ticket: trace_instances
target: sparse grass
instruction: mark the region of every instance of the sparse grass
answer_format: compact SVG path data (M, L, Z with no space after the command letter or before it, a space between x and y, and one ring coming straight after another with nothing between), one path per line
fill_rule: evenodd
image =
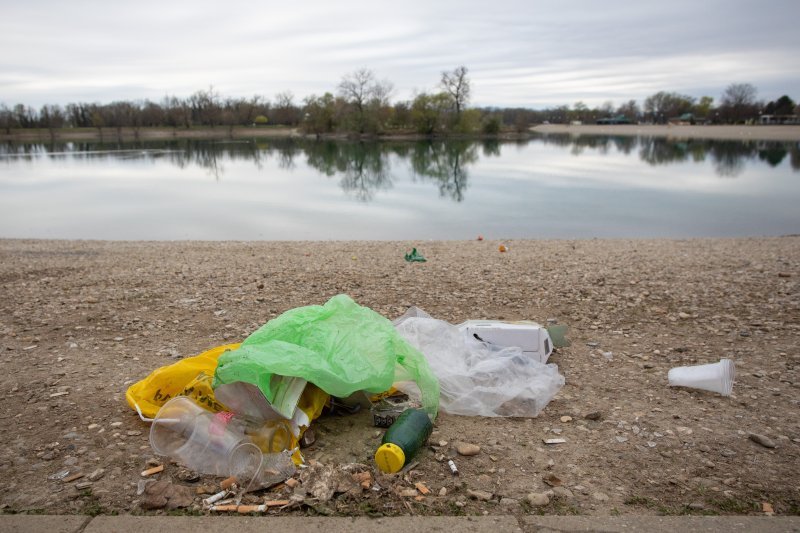
M636 505L648 507L648 508L654 505L653 501L646 497L633 495L627 498L623 503L626 505Z
M451 515L456 516L464 516L465 512L463 508L456 505L454 501L449 501L448 504L448 508L449 510Z
M733 514L746 514L760 511L760 505L756 502L743 500L739 500L732 498L724 498L720 499L711 499L707 500L708 504L716 508L721 512Z

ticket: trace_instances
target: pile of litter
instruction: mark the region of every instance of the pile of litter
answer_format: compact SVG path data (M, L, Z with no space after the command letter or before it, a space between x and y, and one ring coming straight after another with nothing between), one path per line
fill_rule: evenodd
M546 364L556 341L563 346L563 328L550 330L531 322L468 321L457 326L436 319L414 307L394 322L340 294L322 305L295 308L269 321L239 344L223 345L157 370L127 389L126 400L144 421L151 422L150 441L153 450L198 473L225 478L218 490L203 500L204 508L217 511L260 512L297 505L309 495L323 502L343 486L345 492L376 486L370 466L356 465L344 473L304 459L300 448L313 440L312 422L328 411L344 413L370 408L374 426L388 428L375 457L379 471L390 475L403 469L424 444L439 410L458 415L536 417L565 383L555 364ZM170 487L160 481L140 487L145 508L180 506L188 499L180 486ZM252 503L250 493L282 483L291 488L301 485L300 497Z

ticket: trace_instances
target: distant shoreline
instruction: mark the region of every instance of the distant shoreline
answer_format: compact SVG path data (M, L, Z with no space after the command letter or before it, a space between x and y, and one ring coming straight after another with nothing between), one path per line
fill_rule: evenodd
M572 125L552 124L550 125L538 125L531 131L544 134L602 135L647 136L674 138L691 138L737 140L767 140L800 141L800 126L793 125L779 126L735 125L590 125Z
M454 135L428 136L411 133L394 133L376 136L361 136L361 140L418 140L434 138L439 139L479 139L494 138L502 140L529 138L533 134L609 135L626 136L648 136L672 138L698 138L707 139L800 141L800 126L716 125L712 126L672 125L575 125L552 124L532 126L529 133L505 133L491 137L483 135ZM13 129L10 133L0 132L0 141L31 142L76 141L99 141L124 142L148 140L191 139L301 138L315 139L315 135L302 133L295 127L255 127L237 126L232 128L220 126L213 128L118 128L68 128L52 130L42 129ZM345 134L323 134L319 138L329 140L344 140L358 138Z

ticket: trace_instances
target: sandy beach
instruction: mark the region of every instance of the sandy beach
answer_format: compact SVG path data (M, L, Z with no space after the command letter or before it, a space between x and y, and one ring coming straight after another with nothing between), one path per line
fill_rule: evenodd
M324 504L311 501L280 512L379 516L397 514L760 514L768 502L778 514L797 514L800 507L798 460L800 456L800 324L800 236L770 238L659 240L509 241L507 253L498 252L499 242L206 242L0 241L0 343L3 434L0 438L0 507L6 512L85 513L141 513L141 472L155 460L148 441L148 428L123 401L126 388L156 368L215 346L240 340L279 313L298 306L322 303L340 292L392 319L414 305L453 323L475 318L548 321L570 326L571 345L552 354L567 384L537 419L473 418L440 414L431 440L412 470L398 477L375 473L372 456L381 436L364 412L347 417L323 417L314 424L318 441L305 451L306 457L335 467L358 462L374 472L376 489L338 495ZM666 386L671 367L715 362L722 358L735 360L737 374L732 396ZM157 478L196 489L214 481L189 475L177 465L167 462ZM428 263L406 263L402 256L414 245L428 258ZM461 440L481 447L477 455L463 458L454 449ZM432 493L415 499L404 494L422 481ZM280 485L268 498L287 498L293 490ZM454 478L443 458L454 458L461 474ZM564 438L564 444L544 445L548 438ZM200 512L199 497L185 512Z
M642 124L632 125L571 125L554 124L550 125L538 125L531 129L539 133L569 133L575 135L610 135L666 137L675 139L690 138L736 140L765 140L796 141L800 140L800 126L793 125L779 126L714 125L646 125Z

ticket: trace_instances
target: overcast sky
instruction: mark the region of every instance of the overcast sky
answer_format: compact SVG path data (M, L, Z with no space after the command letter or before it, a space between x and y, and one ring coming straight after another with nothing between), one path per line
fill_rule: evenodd
M415 91L434 90L443 71L465 64L472 82L472 105L541 107L582 102L592 106L610 100L616 105L663 90L718 99L728 83L747 82L756 85L760 99L772 100L784 94L800 101L800 0L585 0L483 0L363 1L357 0L227 1L0 0L0 103L11 105L20 102L38 107L44 103L101 102L163 98L167 94L184 97L211 85L224 96L263 95L272 100L277 92L291 91L298 101L312 93L334 92L343 75L364 66L394 84L393 100L410 99Z

